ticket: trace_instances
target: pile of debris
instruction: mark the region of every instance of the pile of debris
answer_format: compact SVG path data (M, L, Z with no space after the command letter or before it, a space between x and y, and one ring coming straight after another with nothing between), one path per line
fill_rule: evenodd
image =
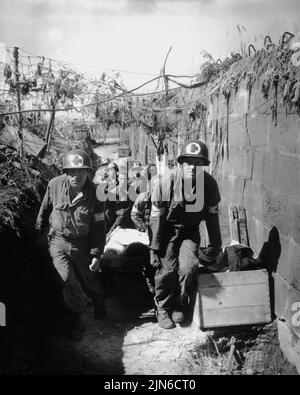
M49 179L58 174L58 170L56 166L36 157L27 155L22 159L16 150L5 145L0 145L0 225L6 225L12 228L20 235L32 228L33 213L32 209L38 207L40 199L44 192Z
M286 360L279 346L277 331L277 321L271 323L266 325L260 325L233 327L224 328L210 332L207 338L207 342L196 349L192 353L192 357L196 360L201 359L207 370L206 374L223 375L298 375L296 368ZM205 359L203 362L203 355Z

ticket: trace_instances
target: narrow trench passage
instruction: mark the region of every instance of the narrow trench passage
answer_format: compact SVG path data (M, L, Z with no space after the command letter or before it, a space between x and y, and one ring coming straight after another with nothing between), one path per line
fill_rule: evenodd
M136 273L115 273L113 281L114 285L113 293L106 299L107 317L101 321L93 319L93 309L90 305L84 313L85 332L81 340L70 340L49 335L47 340L49 351L45 357L43 370L48 374L129 374L133 375L140 374L148 375L173 374L200 374L199 365L191 363L190 353L199 343L204 342L206 337L202 332L191 327L177 327L168 331L164 330L157 325L153 310L153 304L146 287L143 277Z
M12 329L8 335L10 346L6 353L10 363L5 362L5 368L10 372L38 374L197 374L205 372L205 366L200 366L198 361L190 357L193 350L206 341L207 336L197 328L178 326L171 330L164 330L158 326L153 309L153 301L149 294L144 277L140 273L114 272L112 276L112 288L106 299L107 317L102 320L94 320L93 309L90 304L84 314L85 331L81 340L72 340L61 334L55 313L50 316L53 290L48 280L53 273L53 266L47 250L47 244L36 245L35 240L19 238L11 231L7 240L3 239L2 243L10 253L10 258L1 267L2 279L6 278L8 295L12 303L8 303L8 319ZM13 291L19 286L18 292Z
M153 311L153 301L149 295L144 277L140 273L126 272L114 272L112 276L112 288L106 299L107 317L100 321L94 319L92 305L88 306L84 314L85 332L80 340L72 340L59 333L57 316L47 314L51 308L53 290L49 281L53 266L45 245L38 245L28 232L19 237L13 229L1 227L0 237L3 255L7 258L2 260L0 266L0 299L7 303L7 328L0 328L0 373L16 374L119 375L181 375L226 374L226 366L228 353L227 338L223 337L218 343L210 344L210 333L200 331L196 325L165 330L158 326ZM270 337L267 332L270 328L274 332L275 322L266 332L257 349L250 352L245 364L244 374L252 374L257 371L264 372L268 369L273 374L295 374L294 370L284 359L278 345L277 336ZM226 210L221 210L220 221L224 245L229 241L229 234L227 214ZM243 334L243 344L252 343L251 336L256 336L256 331ZM33 206L32 213L37 209Z

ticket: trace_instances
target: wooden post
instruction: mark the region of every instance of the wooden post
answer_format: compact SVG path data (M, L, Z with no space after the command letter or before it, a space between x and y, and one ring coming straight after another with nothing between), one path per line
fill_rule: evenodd
M244 208L240 206L239 207L235 206L230 206L229 204L228 208L229 214L229 220L231 237L231 241L235 241L239 243L244 245L249 246L249 238L248 234L247 225L246 212Z
M145 148L145 158L144 162L147 166L149 160L148 157L148 145L146 145Z
M238 220L238 211L236 206L232 206L230 205L228 206L229 214L229 223L230 227L231 241L234 241L240 243L240 238Z
M47 131L46 140L47 147L46 148L46 152L49 152L50 145L52 132L54 128L55 112L55 103L52 103L52 110L50 119Z
M18 68L19 62L19 51L18 47L14 47L13 51L14 63L14 72L16 87L16 91L17 101L19 126L18 129L18 135L20 139L21 142L20 147L20 156L23 157L23 136L22 125L21 104L20 92L19 79L19 66Z
M239 226L240 240L241 244L243 244L247 246L250 246L249 241L248 231L247 227L247 223L246 212L244 208L240 206L238 209L239 215Z
M168 100L168 77L167 79L165 71L167 59L172 49L172 45L169 49L169 50L166 57L163 65L162 72L164 80L165 87L166 103Z

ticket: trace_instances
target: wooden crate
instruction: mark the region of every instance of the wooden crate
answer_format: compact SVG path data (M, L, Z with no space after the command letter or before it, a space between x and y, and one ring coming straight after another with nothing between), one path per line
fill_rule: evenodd
M196 315L196 320L199 319L199 327L202 329L264 323L271 323L271 317L270 299L269 288L269 280L267 270L254 270L250 271L230 272L198 275L198 290L194 316Z

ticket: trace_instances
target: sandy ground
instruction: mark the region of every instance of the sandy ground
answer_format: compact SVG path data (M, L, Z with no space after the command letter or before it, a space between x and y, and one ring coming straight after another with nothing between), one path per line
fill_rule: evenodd
M114 279L115 292L106 300L107 317L101 321L93 319L93 309L90 305L84 314L85 331L82 340L72 340L62 337L50 335L47 340L49 351L45 360L44 373L51 374L116 374L135 375L200 374L203 370L196 359L195 350L205 343L207 336L192 325L186 327L178 326L170 330L164 330L157 325L152 306L152 301L147 292L143 277L135 273L117 273Z

